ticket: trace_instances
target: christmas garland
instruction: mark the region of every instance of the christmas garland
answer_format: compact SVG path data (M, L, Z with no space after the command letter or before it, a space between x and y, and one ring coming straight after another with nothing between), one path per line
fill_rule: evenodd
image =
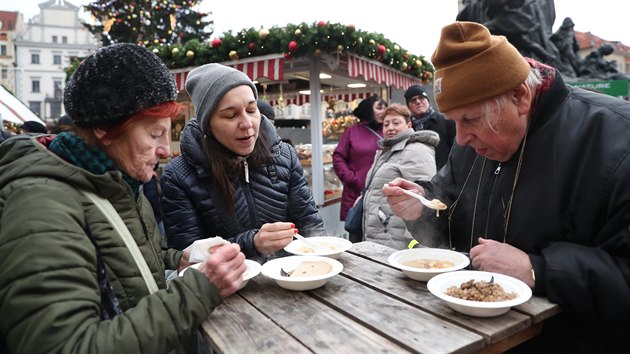
M284 53L286 59L310 55L319 56L323 53L335 53L342 54L349 52L378 61L404 73L420 78L425 84L429 83L434 73L434 67L422 56L415 56L380 34L356 30L354 26L320 21L310 25L306 23L296 24L287 24L284 28L275 27L257 30L253 28L244 29L235 34L229 31L209 42L201 42L195 39L182 44L169 45L156 43L149 48L162 59L170 69L202 65L208 63L242 59L270 54Z

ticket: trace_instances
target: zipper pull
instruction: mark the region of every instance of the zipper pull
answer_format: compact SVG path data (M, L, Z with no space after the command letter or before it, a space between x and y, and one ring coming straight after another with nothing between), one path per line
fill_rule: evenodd
M248 164L246 160L247 159L243 159L244 168L245 178L246 183L249 183L249 175Z
M499 164L494 172L495 175L499 175L499 174L502 166L500 162Z

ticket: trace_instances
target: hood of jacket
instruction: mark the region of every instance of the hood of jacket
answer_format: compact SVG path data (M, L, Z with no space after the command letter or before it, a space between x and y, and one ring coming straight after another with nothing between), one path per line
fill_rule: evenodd
M203 150L203 143L204 135L197 119L193 117L185 126L181 137L180 146L182 157L190 164L197 167L199 173L203 175L208 173L208 163ZM259 136L266 136L270 142L270 147L272 151L278 150L281 139L277 133L272 123L266 118L261 118L261 121L259 131Z
M392 147L402 142L406 144L418 142L426 144L433 147L436 147L440 141L439 134L433 131L428 130L414 131L413 128L408 128L408 129L397 135L393 137L380 140L378 144L381 148L385 148Z
M65 161L49 151L47 147L54 137L52 134L42 136L17 136L7 140L0 145L0 186L4 187L16 180L29 177L38 178L50 178L59 180L78 188L94 192L105 197L111 194L111 180L122 181L122 173L118 171L113 171L100 175L94 175Z

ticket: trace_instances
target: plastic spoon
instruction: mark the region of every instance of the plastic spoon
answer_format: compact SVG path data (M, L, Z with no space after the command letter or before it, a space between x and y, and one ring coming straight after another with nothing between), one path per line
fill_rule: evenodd
M295 234L295 237L300 240L305 244L310 247L313 248L316 253L329 253L333 250L331 248L321 245L315 243L311 241L299 234Z
M444 203L438 202L440 203L435 203L427 199L421 195L401 188L404 193L415 198L420 200L422 204L428 207L429 208L437 210L443 210L447 209L447 207Z

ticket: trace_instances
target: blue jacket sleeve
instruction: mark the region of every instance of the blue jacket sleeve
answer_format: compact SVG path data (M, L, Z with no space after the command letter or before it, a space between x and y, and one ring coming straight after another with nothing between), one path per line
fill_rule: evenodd
M197 211L191 198L188 194L185 186L170 161L165 167L161 179L161 184L162 192L161 199L165 232L167 239L168 247L183 250L196 240L209 237L204 232L202 225L200 216Z

